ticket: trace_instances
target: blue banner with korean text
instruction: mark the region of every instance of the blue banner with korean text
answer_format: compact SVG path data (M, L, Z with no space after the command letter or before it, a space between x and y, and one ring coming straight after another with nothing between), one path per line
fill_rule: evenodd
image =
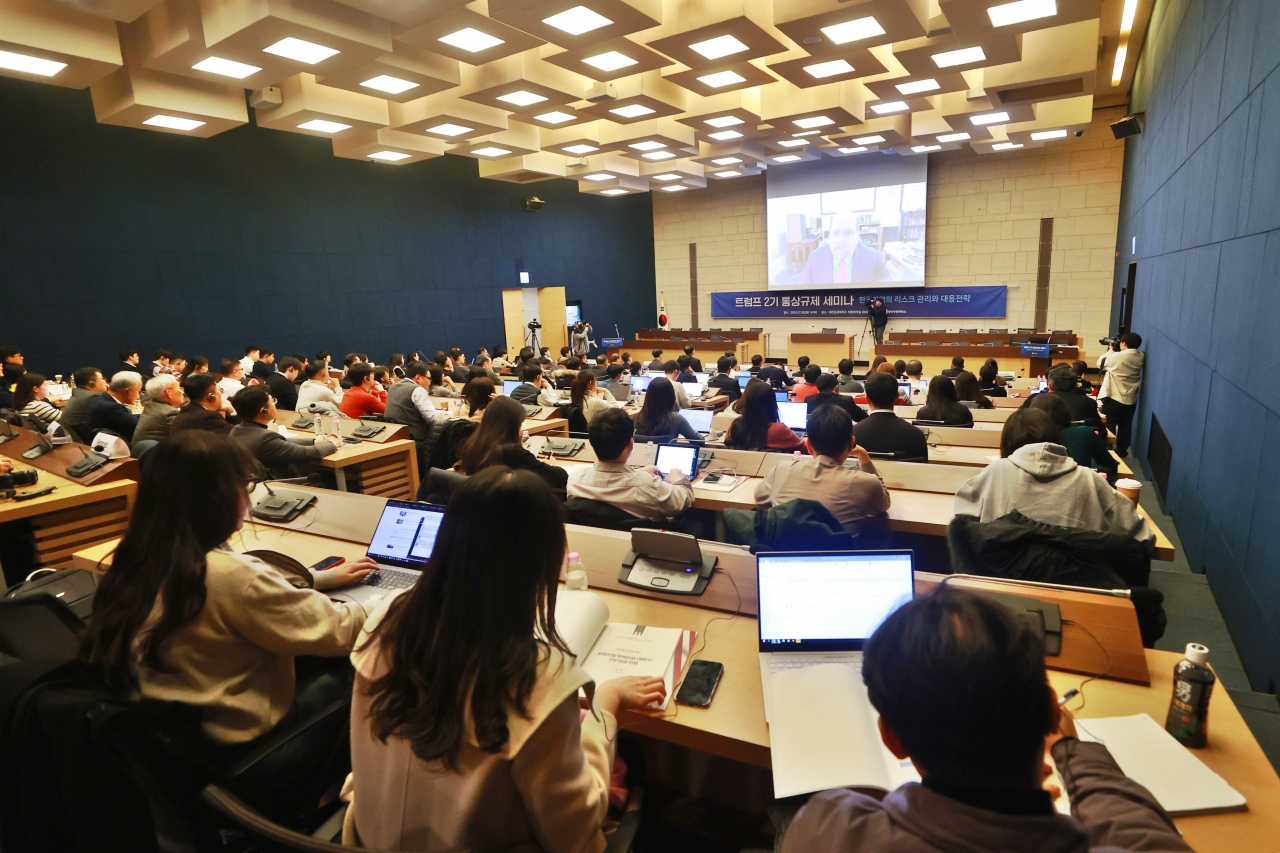
M956 287L888 288L883 289L869 288L840 290L818 289L812 290L718 292L711 294L712 317L728 319L801 318L861 318L867 316L867 305L874 299L883 299L890 318L904 319L925 318L1004 318L1006 314L1007 286L961 286Z

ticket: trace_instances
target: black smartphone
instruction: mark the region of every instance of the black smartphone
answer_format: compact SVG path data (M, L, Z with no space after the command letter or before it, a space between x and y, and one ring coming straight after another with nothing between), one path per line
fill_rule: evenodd
M324 559L310 567L313 571L322 571L344 561L343 557L332 556Z
M676 703L697 707L709 707L723 673L725 667L721 663L703 660L694 660L690 665L683 681L675 697Z

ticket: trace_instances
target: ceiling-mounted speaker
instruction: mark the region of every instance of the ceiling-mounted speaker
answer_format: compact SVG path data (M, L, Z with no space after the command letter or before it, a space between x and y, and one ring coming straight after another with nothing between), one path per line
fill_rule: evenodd
M617 87L615 83L611 82L595 82L585 91L584 99L590 102L597 103L605 101L613 100L617 98Z
M539 210L544 206L545 202L541 199L535 196L531 196L525 200L525 211L535 211Z
M270 109L282 105L282 96L281 89L277 87L266 87L261 90L251 91L249 98L249 103L252 108L261 110Z
M1121 139L1140 134L1142 130L1139 118L1142 114L1132 114L1110 124L1110 128L1113 134L1116 139Z

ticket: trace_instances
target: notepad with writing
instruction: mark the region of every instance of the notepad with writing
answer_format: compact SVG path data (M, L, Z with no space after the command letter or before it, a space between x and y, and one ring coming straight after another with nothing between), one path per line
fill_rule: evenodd
M779 798L844 787L871 789L888 792L907 782L921 779L909 760L897 760L882 743L877 724L877 715L868 698L860 673L855 668L841 664L824 664L772 674L773 714L769 723L774 795Z
M1103 743L1125 775L1147 788L1165 810L1172 816L1240 811L1248 809L1245 798L1146 713L1134 716L1105 718L1077 719L1076 724L1079 740Z

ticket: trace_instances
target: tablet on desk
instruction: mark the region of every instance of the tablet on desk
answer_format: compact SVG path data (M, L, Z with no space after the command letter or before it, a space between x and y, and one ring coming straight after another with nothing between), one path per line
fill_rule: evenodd
M665 480L668 472L676 468L684 473L691 482L697 474L698 458L697 448L692 446L666 445L659 445L655 465Z

